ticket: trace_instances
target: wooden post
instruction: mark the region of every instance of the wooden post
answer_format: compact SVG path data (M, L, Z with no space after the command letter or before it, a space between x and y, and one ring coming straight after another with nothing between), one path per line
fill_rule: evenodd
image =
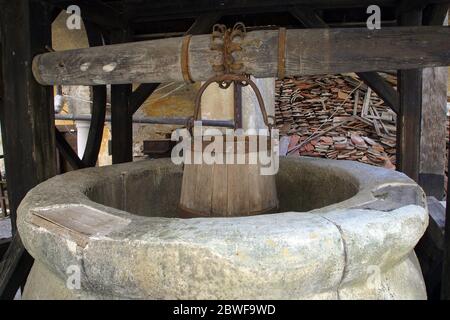
M445 158L446 152L446 144L445 140L447 132L446 126L447 118L446 114L447 96L447 79L448 73L446 67L440 68L427 68L423 70L423 80L422 121L420 147L420 168L419 183L428 196L433 196L440 200L444 198L444 180L446 160Z
M398 71L398 79L399 83L398 87L399 93L399 114L397 118L397 169L403 172L418 183L419 179L420 147L422 104L422 69L411 69L407 70L402 70ZM422 9L412 9L409 11L405 12L400 15L399 20L400 25L405 26L418 26L422 24Z
M444 252L442 273L441 290L441 300L450 300L450 198L447 191L446 208L445 230L444 235ZM450 150L449 148L448 159L448 166L450 169ZM450 178L447 181L447 190L450 190Z
M0 299L12 299L20 286L24 283L32 264L32 259L25 250L17 233L16 222L16 211L19 204L27 192L39 183L56 174L55 140L54 133L54 114L52 94L52 88L40 86L34 79L31 68L32 60L35 55L46 51L45 46L50 45L51 33L48 11L40 1L24 0L22 1L3 1L1 9L2 54L4 87L4 105L1 111L1 115L5 154L5 164L8 175L8 188L11 217L14 239L0 265Z
M111 113L112 157L112 163L115 164L129 162L133 161L133 124L132 117L134 112L131 110L130 99L129 99L132 92L132 85L128 84L123 84L119 85L111 85ZM126 42L129 38L129 31L116 30L112 34L111 39L113 43L121 43Z
M440 68L425 68L423 71L423 90L422 113L421 144L420 168L419 183L428 196L433 196L439 200L443 199L444 195L446 156L446 145L445 140L447 132L446 127L447 118L446 114L448 69L445 67ZM443 5L435 5L428 7L424 14L424 24L431 25L442 25L446 17L448 9L448 4Z

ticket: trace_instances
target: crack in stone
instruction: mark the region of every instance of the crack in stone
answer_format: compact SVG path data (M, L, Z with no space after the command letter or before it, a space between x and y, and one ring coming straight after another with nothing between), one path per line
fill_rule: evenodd
M338 230L339 231L343 247L344 261L344 265L341 277L336 291L338 300L341 300L340 293L340 288L347 273L348 259L347 246L342 229L338 224L328 218L324 217L325 216L320 215L321 217L335 226Z

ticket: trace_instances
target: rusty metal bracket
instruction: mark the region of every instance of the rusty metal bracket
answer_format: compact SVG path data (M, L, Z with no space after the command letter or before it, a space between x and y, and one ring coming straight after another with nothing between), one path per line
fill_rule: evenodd
M211 50L219 51L222 54L221 63L211 65L216 75L231 74L243 74L243 63L235 59L234 53L237 52L242 51L241 43L246 34L246 30L245 25L241 22L237 22L232 29L227 29L225 25L217 24L213 26L213 31L211 35ZM228 88L232 82L229 81L219 83L220 88ZM239 39L239 42L235 41Z

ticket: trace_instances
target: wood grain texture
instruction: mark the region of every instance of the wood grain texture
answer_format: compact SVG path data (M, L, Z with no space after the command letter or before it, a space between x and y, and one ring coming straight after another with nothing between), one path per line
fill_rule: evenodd
M410 69L416 67L446 66L450 64L450 28L437 27L394 27L371 31L365 28L325 29L292 29L287 31L286 75L290 76L402 69ZM163 39L60 52L47 53L36 57L33 62L33 71L37 80L43 85L87 85L183 81L180 57L182 38ZM245 72L258 77L275 77L277 73L277 53L278 33L277 29L248 32L242 44L243 50L238 58L242 60L245 66ZM192 36L189 53L190 70L193 80L198 81L205 80L214 75L210 65L220 57L219 53L210 50L210 35Z
M398 70L399 113L397 120L397 169L407 175L416 182L419 182L420 148L422 107L422 92L423 78L422 69L411 69L417 67L421 65L416 65L407 70ZM406 26L422 24L422 10L416 9L402 14L399 19L400 24Z
M51 88L42 87L35 81L30 68L34 56L46 51L45 46L50 44L51 34L49 11L42 3L35 1L4 1L0 11L3 76L3 83L4 95L3 106L0 111L2 127L3 142L5 153L5 165L8 176L8 189L11 218L14 238L0 265L0 299L13 299L19 287L24 284L33 261L32 257L26 252L17 233L16 222L16 210L24 196L32 188L56 174L56 153L54 131L54 112Z
M448 73L447 68L427 68L423 70L423 84L422 113L420 151L420 172L423 177L420 182L427 195L434 196L438 199L442 199L444 192L444 179L446 160L446 145L445 140L447 133L446 125L447 101L447 81ZM442 176L442 179L425 179L430 174L438 176ZM439 183L436 187L432 185ZM429 193L434 192L438 194Z
M275 180L275 176L261 175L259 164L246 164L193 164L185 165L181 192L180 207L191 212L190 216L207 216L222 217L226 216L230 217L243 216L272 212L278 207L278 201Z

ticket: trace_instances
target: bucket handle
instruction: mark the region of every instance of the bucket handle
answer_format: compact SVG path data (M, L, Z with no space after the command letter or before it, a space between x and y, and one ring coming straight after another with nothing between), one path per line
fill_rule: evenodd
M219 86L233 82L237 85L247 86L248 84L252 88L256 96L261 112L263 116L263 120L270 133L273 127L273 124L269 122L269 118L274 121L276 119L272 116L268 116L265 107L264 101L262 96L257 86L250 78L245 75L235 74L225 74L223 75L215 76L207 80L200 88L196 96L195 101L195 108L194 115L191 122L189 127L192 128L194 121L201 121L200 117L201 107L201 99L204 92L208 86L215 82L219 84Z

